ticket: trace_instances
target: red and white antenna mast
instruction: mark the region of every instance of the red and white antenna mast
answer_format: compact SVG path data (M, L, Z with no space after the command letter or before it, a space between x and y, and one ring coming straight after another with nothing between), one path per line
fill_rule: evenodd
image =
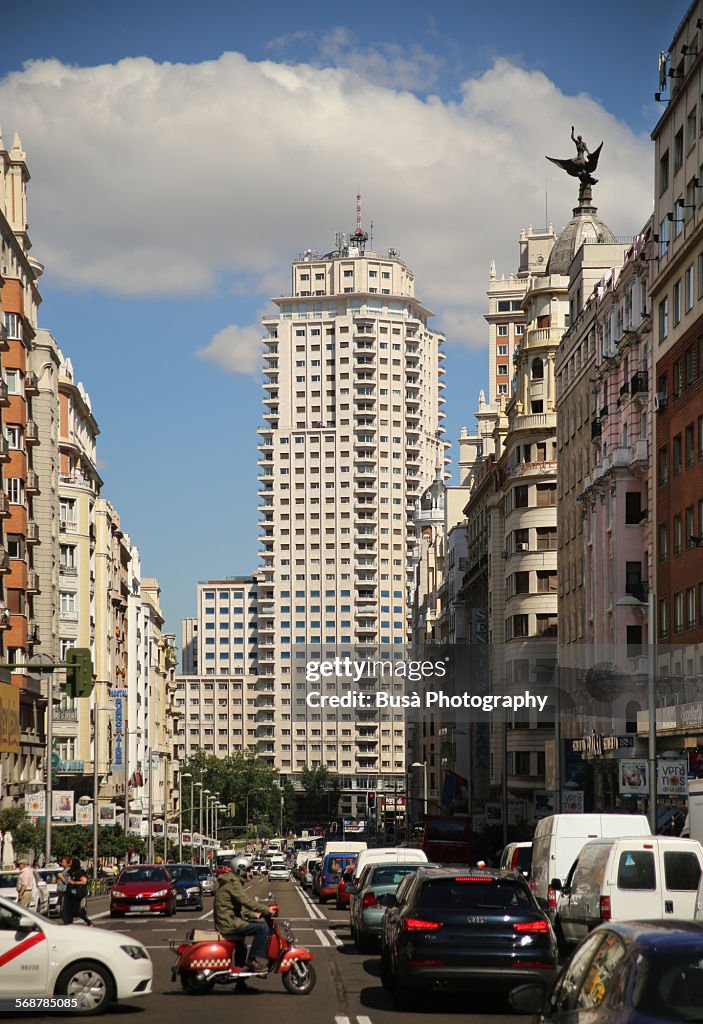
M351 242L363 251L365 244L368 239L368 233L363 230L362 223L361 193L358 191L356 195L356 228L351 238Z

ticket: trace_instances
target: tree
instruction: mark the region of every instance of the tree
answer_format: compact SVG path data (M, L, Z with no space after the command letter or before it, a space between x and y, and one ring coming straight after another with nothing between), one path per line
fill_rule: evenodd
M35 858L44 848L45 838L44 826L33 823L22 807L9 807L0 811L0 832L10 831L13 838L13 846L16 853L33 854Z
M338 778L330 772L326 766L320 766L315 768L307 768L303 770L301 779L304 795L302 803L302 813L304 818L309 821L313 819L328 821L336 815L339 798L339 787Z
M235 826L244 826L248 820L264 833L278 832L280 816L280 790L275 769L251 751L239 752L226 758L218 758L200 750L184 763L183 771L192 775L194 783L202 781L204 788L216 795L225 806L234 805L234 814L228 814L228 830ZM190 825L191 784L187 780L182 789L184 813L184 828ZM193 787L193 823L195 832L199 830L200 816L200 802L199 787Z

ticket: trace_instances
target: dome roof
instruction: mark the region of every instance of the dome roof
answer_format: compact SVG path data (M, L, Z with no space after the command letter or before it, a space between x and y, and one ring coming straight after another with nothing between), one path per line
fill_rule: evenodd
M570 265L575 254L583 243L611 243L616 242L615 236L605 223L597 217L597 208L586 203L573 209L574 215L558 236L548 260L546 273L568 276Z

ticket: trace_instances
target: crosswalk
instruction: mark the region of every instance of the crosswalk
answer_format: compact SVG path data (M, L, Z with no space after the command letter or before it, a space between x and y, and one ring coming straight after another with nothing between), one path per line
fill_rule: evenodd
M372 1024L371 1019L367 1016L357 1016L354 1018L347 1016L334 1016L335 1024L352 1024L353 1019L358 1024Z

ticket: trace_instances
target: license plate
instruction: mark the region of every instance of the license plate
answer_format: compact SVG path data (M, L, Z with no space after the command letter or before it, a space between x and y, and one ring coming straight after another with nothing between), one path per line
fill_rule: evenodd
M144 905L142 904L133 904L135 905L130 905L129 910L132 911L140 911L144 910Z
M177 895L176 898L177 902L180 901L181 901L184 899L183 895Z

